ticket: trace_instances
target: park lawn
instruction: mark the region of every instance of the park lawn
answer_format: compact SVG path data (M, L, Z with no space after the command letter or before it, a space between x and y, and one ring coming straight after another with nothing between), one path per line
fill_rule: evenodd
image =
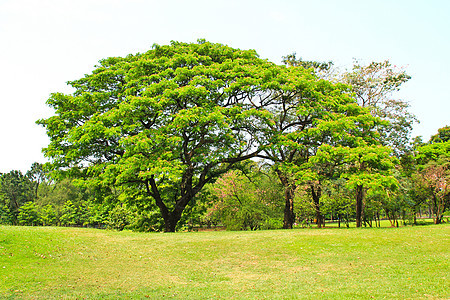
M390 228L306 229L242 232L213 231L203 232L184 232L172 234L120 232L80 228L46 227L18 227L0 226L0 299L7 299L450 299L450 224Z

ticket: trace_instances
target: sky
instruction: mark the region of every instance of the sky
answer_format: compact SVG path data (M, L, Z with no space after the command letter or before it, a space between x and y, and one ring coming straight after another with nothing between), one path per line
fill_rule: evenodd
M55 92L72 93L67 81L78 79L91 72L100 59L115 56L123 56L149 50L153 44L167 44L171 41L194 42L199 38L241 49L255 49L261 58L280 64L283 56L293 53L306 60L331 61L342 70L350 69L354 59L364 63L388 60L394 65L401 67L412 77L395 97L409 102L411 111L421 122L414 127L413 136L421 135L426 142L440 128L450 124L450 8L450 1L444 0L417 1L413 0L256 0L192 0L186 1L178 0L0 0L0 173L15 170L27 171L33 162L47 162L41 151L49 142L44 129L35 123L38 119L52 117L53 111L45 104L50 94Z

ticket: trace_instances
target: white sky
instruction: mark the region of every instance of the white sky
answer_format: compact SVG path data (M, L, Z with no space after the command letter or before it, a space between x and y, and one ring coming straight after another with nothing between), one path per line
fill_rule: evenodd
M274 0L270 1L258 0L192 0L186 1L164 0L0 0L0 172L7 172L13 169L27 171L34 161L45 162L40 150L49 143L44 129L34 123L37 119L49 117L53 112L44 104L51 92L71 92L65 82L79 78L92 71L95 64L103 58L147 51L154 43L166 44L173 40L193 43L199 38L243 49L255 49L261 57L280 64L282 56L296 52L298 57L310 60L333 61L340 67L350 67L354 57L366 63L388 59L395 65L404 67L412 78L402 89L399 97L410 102L412 111L422 122L414 128L413 135L422 135L425 141L440 128L450 124L450 9L450 1L429 0L425 1L403 0Z

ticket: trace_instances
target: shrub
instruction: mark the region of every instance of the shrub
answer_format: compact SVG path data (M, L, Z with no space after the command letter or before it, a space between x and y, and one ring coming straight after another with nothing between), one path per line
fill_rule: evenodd
M49 204L42 208L41 213L41 220L43 225L46 226L57 225L58 221L58 218L56 212L54 208L51 204Z
M65 226L76 225L77 225L77 220L78 218L77 213L77 209L73 203L71 202L73 201L67 200L62 209L62 214L60 218L61 225Z
M158 232L163 231L164 227L164 221L159 212L154 210L147 212L142 212L136 215L134 219L132 220L130 225L126 228L139 232Z
M283 226L283 220L282 220L278 218L268 218L270 219L266 219L264 223L262 224L261 229L269 230L272 229L281 229Z
M18 219L19 225L31 226L42 225L39 213L36 206L35 206L34 202L29 201L22 205L19 209Z
M7 205L1 206L0 204L0 224L6 225L10 225L14 222L12 222L13 218L10 210L8 206Z
M130 215L133 213L125 207L123 204L119 204L109 212L109 216L107 221L107 225L109 229L112 229L122 231L126 226L130 224Z

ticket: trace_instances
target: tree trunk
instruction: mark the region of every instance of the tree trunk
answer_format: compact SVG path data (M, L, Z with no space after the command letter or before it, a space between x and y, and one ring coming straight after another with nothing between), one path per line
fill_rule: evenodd
M446 208L445 201L445 196L437 196L435 193L433 196L434 208L433 206L433 212L435 216L434 223L437 224L441 224L442 222L444 212Z
M164 232L175 232L177 223L181 218L182 213L189 202L193 197L192 195L185 193L185 196L179 199L176 203L173 211L169 211L167 207L164 203L162 199L158 189L155 181L152 176L149 180L145 182L148 194L155 200L155 202L159 209L164 221Z
M174 211L170 212L166 217L165 219L163 216L164 222L164 232L174 232L176 231L176 227L178 222L181 218L181 214L182 212L179 213L175 211L175 208Z
M362 185L358 185L356 189L356 227L361 227L362 225L362 220L363 202L363 187Z
M286 229L292 229L295 220L294 209L294 198L295 188L291 185L287 186L289 187L285 187L285 204L284 215L283 228Z
M324 225L323 218L323 217L320 210L320 205L321 189L319 188L318 187L316 191L312 185L310 186L311 188L312 196L314 204L316 220L317 220L317 227L320 228Z
M292 229L295 220L294 207L294 201L295 191L296 187L295 184L289 182L289 180L285 174L281 171L277 169L276 172L284 188L285 204L284 212L283 229Z

